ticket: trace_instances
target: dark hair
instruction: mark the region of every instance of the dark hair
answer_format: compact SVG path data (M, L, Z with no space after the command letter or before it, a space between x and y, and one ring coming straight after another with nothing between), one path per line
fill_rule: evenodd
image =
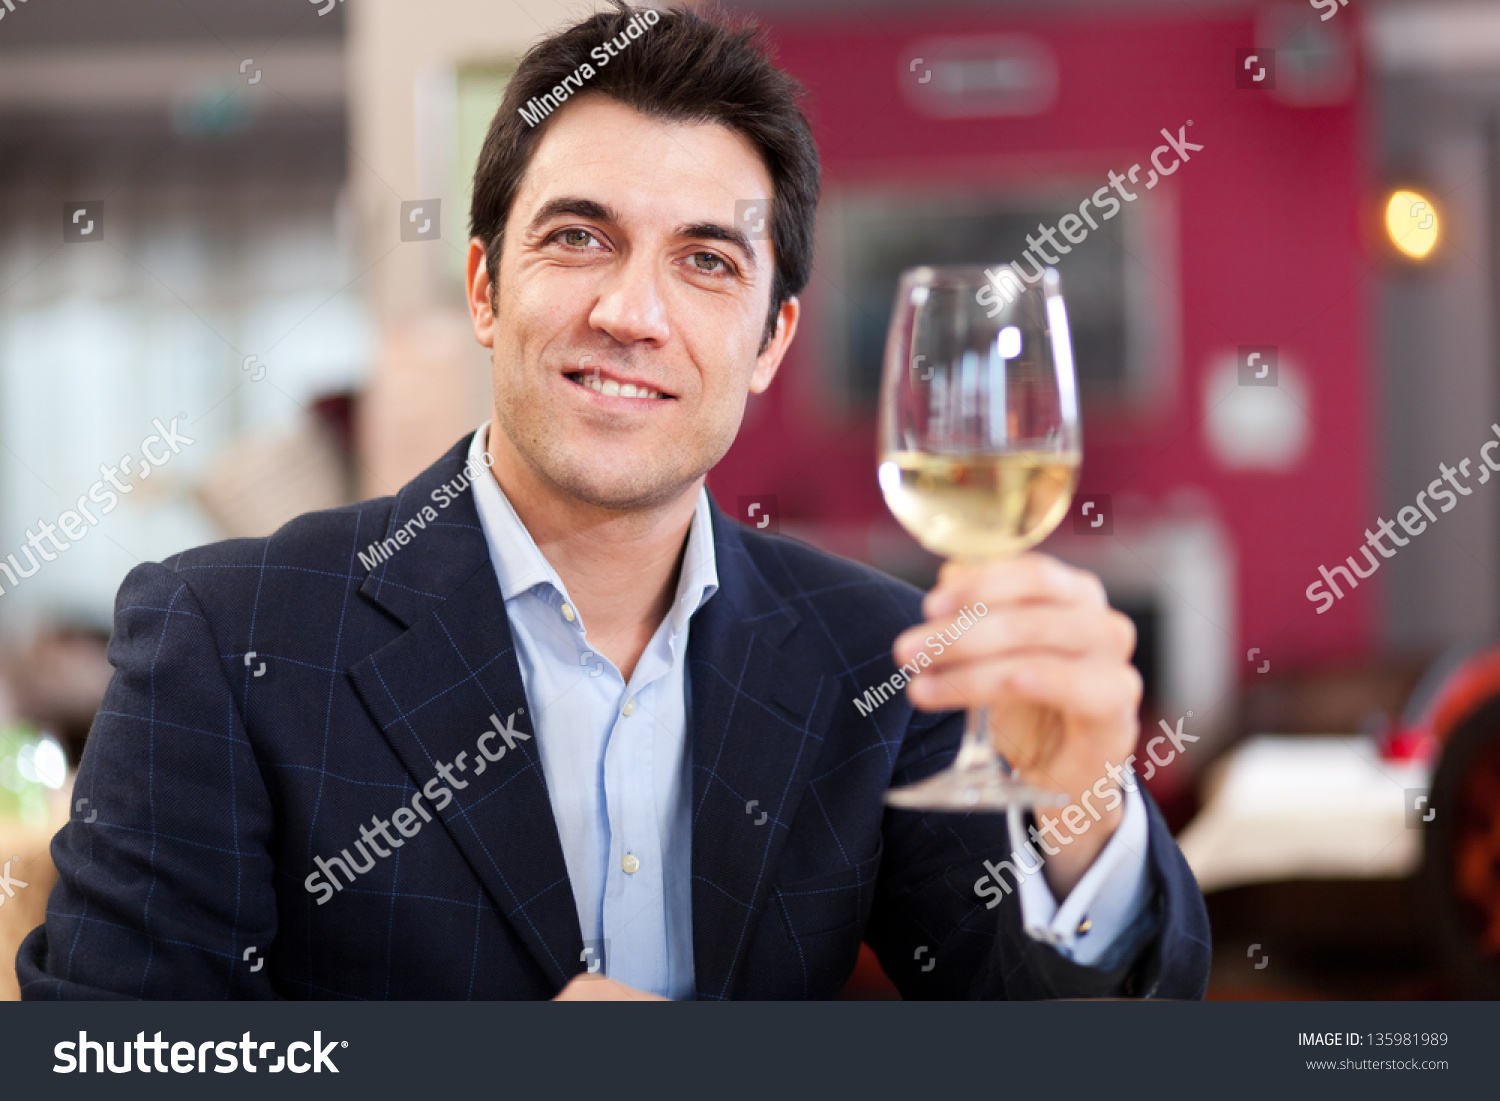
M475 169L469 233L485 242L488 270L495 279L509 211L546 120L532 124L519 113L527 106L532 117L548 109L532 106L532 100L553 101L553 89L581 90L566 84L606 40L629 45L595 68L595 75L584 82L581 91L601 93L648 116L670 121L718 123L742 135L759 151L773 185L768 225L775 261L770 313L762 348L773 334L780 305L803 290L810 276L820 165L809 126L799 104L801 84L772 64L763 31L751 24L736 26L683 9L653 11L657 18L645 28L647 9L630 8L623 0L612 0L614 10L597 14L536 44L521 60L488 131ZM622 37L633 27L638 36Z

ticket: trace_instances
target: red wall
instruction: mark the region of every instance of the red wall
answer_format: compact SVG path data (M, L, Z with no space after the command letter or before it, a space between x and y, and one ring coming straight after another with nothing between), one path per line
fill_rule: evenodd
M1367 188L1362 81L1348 104L1324 108L1294 108L1234 86L1234 51L1255 44L1250 20L1125 16L983 17L972 14L895 21L857 14L832 22L770 24L780 63L805 83L828 186L844 181L998 175L1033 181L1063 167L1104 184L1106 171L1144 162L1162 137L1193 118L1188 137L1206 147L1174 176L1181 299L1181 370L1160 402L1142 416L1088 416L1081 491L1141 496L1155 507L1172 491L1191 486L1209 495L1237 545L1240 643L1292 663L1358 655L1372 643L1377 575L1321 617L1303 594L1321 563L1331 565L1355 551L1375 518L1372 368L1366 344L1366 273L1371 264L1359 223ZM770 395L754 400L740 439L710 480L713 490L730 509L739 495L777 494L784 522L891 525L875 482L873 421L844 422L818 414L813 343L794 347ZM1029 118L936 120L917 114L901 96L896 78L916 41L928 35L1025 31L1048 42L1059 64L1059 95L1049 112ZM1311 387L1312 443L1288 473L1226 472L1213 460L1203 433L1201 378L1210 359L1241 344L1276 344L1302 367Z

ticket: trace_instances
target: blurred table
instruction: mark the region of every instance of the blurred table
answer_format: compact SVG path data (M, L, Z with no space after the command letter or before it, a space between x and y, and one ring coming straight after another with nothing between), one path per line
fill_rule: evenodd
M49 818L46 823L28 824L14 818L0 817L0 869L6 861L11 861L10 874L11 881L27 883L9 897L0 889L0 969L0 1000L19 1000L20 995L14 959L25 936L45 919L47 900L56 878L56 871L50 856L50 840L68 819L72 787L72 775L60 790L48 793Z
M1250 738L1218 765L1209 781L1203 810L1176 839L1204 892L1253 883L1292 879L1399 878L1412 874L1421 862L1422 830L1408 825L1408 790L1428 790L1431 778L1429 765L1382 760L1369 737L1265 736Z

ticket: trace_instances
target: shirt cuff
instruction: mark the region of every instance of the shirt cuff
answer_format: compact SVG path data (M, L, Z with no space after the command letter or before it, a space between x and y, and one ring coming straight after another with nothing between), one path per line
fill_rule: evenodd
M1117 940L1143 916L1150 899L1147 870L1148 816L1143 796L1134 785L1125 790L1124 811L1120 825L1065 900L1059 905L1041 872L1017 877L1023 928L1034 939L1050 945L1065 957L1081 965L1093 965L1104 959ZM1007 813L1013 853L1033 853L1029 864L1046 860L1026 833L1026 810L1012 807ZM1070 836L1062 830L1053 830L1053 838Z

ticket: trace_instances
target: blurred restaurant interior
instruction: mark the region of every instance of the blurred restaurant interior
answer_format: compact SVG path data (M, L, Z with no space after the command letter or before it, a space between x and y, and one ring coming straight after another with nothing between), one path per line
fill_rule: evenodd
M1461 998L1500 995L1500 494L1480 457L1500 411L1500 0L1158 0L758 0L727 5L765 24L781 64L803 81L825 171L816 262L799 337L770 393L751 398L740 439L709 480L718 503L927 587L939 564L895 524L875 483L875 399L896 275L916 263L1000 263L1131 165L1158 167L1116 217L1060 261L1081 377L1085 459L1073 515L1042 549L1095 571L1140 631L1136 662L1146 682L1141 743L1184 720L1196 738L1147 781L1206 892L1215 938L1211 999ZM51 833L72 814L69 780L111 672L105 656L115 591L131 566L220 538L266 534L297 513L392 492L489 415L489 364L470 331L463 295L469 174L509 72L532 39L588 7L573 0L130 0L29 0L0 17L0 549L100 479L101 465L175 417L190 443L131 487L99 534L0 594L0 854L28 886L0 900L0 953L7 959L45 912ZM1471 481L1429 526L1363 568L1366 533L1461 465ZM895 996L867 951L846 997ZM68 203L85 210L93 238L59 215ZM1182 157L1170 174L1152 155L1166 140ZM1323 606L1307 590L1326 577L1338 598ZM0 997L19 996L10 966L0 968Z

